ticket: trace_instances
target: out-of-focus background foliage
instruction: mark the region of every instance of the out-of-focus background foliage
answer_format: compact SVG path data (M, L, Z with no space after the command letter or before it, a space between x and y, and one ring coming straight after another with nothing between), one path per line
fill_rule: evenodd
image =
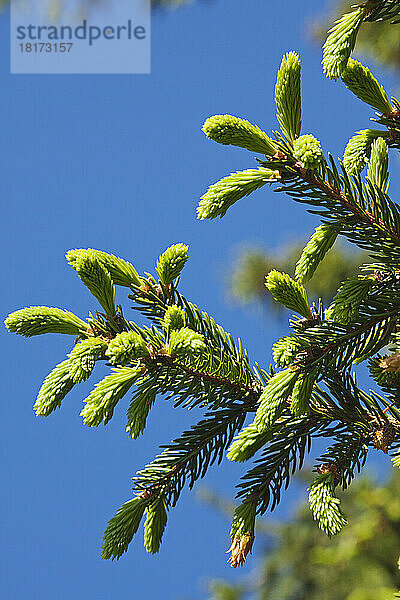
M266 274L273 269L285 272L293 276L296 263L300 256L304 244L298 243L272 251L251 247L241 250L231 270L230 283L230 290L234 298L244 304L252 302L261 302L275 311L282 310L281 305L274 301L270 293L266 288L264 284ZM339 282L356 273L360 264L366 259L365 255L337 242L333 249L329 251L324 261L318 268L314 276L306 286L312 299L317 300L320 296L327 304L331 300L338 287Z
M394 27L388 22L378 23L364 23L357 38L356 54L367 57L386 68L394 69L396 70L400 68L400 35L398 27ZM355 2L351 0L347 0L339 2L335 1L331 3L332 7L331 14L327 16L325 21L316 21L312 28L317 40L321 42L325 40L327 30L331 25L335 17L350 11Z
M226 581L211 581L210 586L210 600L391 600L394 593L400 586L400 572L394 558L400 554L400 475L396 470L384 486L370 477L363 476L341 495L342 506L349 522L340 535L330 539L318 529L306 504L301 505L292 520L286 523L275 523L269 519L260 521L257 536L263 540L264 554L260 559L258 568L241 582L234 585ZM229 515L231 511L230 504L208 491L203 491L203 499Z

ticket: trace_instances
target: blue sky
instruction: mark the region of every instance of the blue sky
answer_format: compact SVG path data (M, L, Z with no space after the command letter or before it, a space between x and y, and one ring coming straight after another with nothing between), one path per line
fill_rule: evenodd
M184 293L246 343L252 358L268 366L271 345L284 326L262 313L227 303L225 274L238 247L245 242L261 243L273 248L296 237L307 236L318 221L288 199L264 189L234 207L222 221L200 222L195 220L195 206L208 185L230 172L256 164L250 153L208 142L200 130L203 120L212 114L229 113L242 116L268 130L276 127L272 93L282 53L292 49L300 52L303 63L303 132L316 134L325 149L338 156L355 130L367 127L371 113L339 84L325 80L320 71L320 49L310 44L306 31L311 18L323 9L319 0L299 3L293 0L208 0L178 11L152 16L152 75L10 76L9 67L8 14L0 17L1 124L3 209L2 256L2 315L27 305L63 306L84 317L96 306L63 257L73 247L92 247L110 251L134 262L139 271L152 270L157 256L171 243L184 242L190 244L190 258L181 281ZM179 434L197 416L159 402L152 413L148 429L141 439L131 442L124 432L126 402L122 402L108 427L86 429L79 416L83 399L103 373L101 366L88 383L79 385L65 400L63 408L47 419L36 418L31 408L42 379L70 351L71 339L52 335L26 341L3 331L1 449L3 473L1 560L3 587L8 600L91 598L98 600L131 597L178 599L203 598L206 577L239 577L255 568L255 556L239 574L226 565L229 523L186 492L170 516L161 553L155 557L145 555L140 531L127 554L118 563L99 560L100 541L107 521L131 494L131 476L157 453L157 446ZM244 467L224 462L222 468L211 470L206 484L230 497ZM289 492L278 514L284 516L292 510L297 494ZM390 90L394 78L387 76L382 78Z

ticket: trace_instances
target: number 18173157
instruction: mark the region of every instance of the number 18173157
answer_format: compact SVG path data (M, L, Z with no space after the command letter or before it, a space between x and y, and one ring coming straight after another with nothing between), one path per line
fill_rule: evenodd
M63 53L66 52L70 52L73 46L72 42L51 43L49 42L38 42L32 43L28 42L24 42L19 44L20 51L28 53L32 52L35 53L48 52L46 53L55 52Z

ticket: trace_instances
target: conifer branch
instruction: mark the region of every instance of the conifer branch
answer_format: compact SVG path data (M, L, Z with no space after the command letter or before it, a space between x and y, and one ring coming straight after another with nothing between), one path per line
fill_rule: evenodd
M145 544L147 551L154 554L160 547L169 508L175 506L186 483L189 488L228 452L228 458L241 463L260 453L253 467L244 474L237 492L243 503L236 509L231 531L231 566L242 565L253 544L256 515L275 508L295 471L301 468L314 438L333 440L317 462L317 478L310 489L310 507L319 525L329 536L337 533L346 522L334 493L337 486L346 488L364 465L369 450L397 453L394 463L400 465L400 335L397 330L400 314L400 208L388 195L389 170L388 148L400 148L400 102L389 96L367 68L350 58L362 22L400 17L399 3L388 0L368 0L340 19L331 31L324 48L324 70L330 79L340 77L357 97L379 111L376 119L386 130L363 129L348 142L340 169L331 156L326 161L319 141L310 133L301 134L300 59L293 51L283 56L274 93L280 130L273 139L253 123L230 115L217 115L207 120L202 128L209 139L265 155L258 168L235 173L212 185L202 198L197 212L201 219L223 216L232 205L268 183L278 183L278 190L309 206L322 220L297 262L295 279L274 269L267 274L265 284L276 300L299 315L290 321L291 333L277 340L272 352L279 371L251 368L247 351L211 317L178 292L179 279L188 258L188 247L180 242L169 247L158 257L154 274L139 275L132 264L113 255L91 248L71 250L66 258L106 313L91 315L87 323L65 310L37 306L14 312L5 321L9 330L27 337L43 333L64 333L78 336L72 352L45 378L34 407L38 415L47 415L56 409L73 386L89 378L97 360L108 360L113 369L90 393L81 414L89 427L109 422L119 401L134 387L127 414L126 433L134 439L144 432L150 411L159 396L173 401L174 407L201 407L207 411L201 420L173 441L161 447L162 452L133 478L135 497L123 505L109 523L104 535L103 558L119 558L126 550L146 513ZM340 234L370 254L378 264L362 266L360 273L342 283L327 311L321 302L310 306L303 283L309 280ZM134 309L149 321L148 326L125 320L120 306L115 306L115 284L130 288ZM352 366L368 359L371 376L385 395L361 390L351 372ZM243 428L248 413L254 414L254 421ZM368 162L366 178L360 174ZM376 354L386 346L385 355Z

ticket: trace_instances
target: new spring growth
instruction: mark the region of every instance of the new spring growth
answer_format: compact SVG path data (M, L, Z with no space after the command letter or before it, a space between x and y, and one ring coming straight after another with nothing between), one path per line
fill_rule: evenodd
M177 330L173 330L171 333L168 348L169 354L175 356L196 355L205 351L206 347L205 341L203 336L186 327Z
M367 180L382 191L387 192L389 175L388 166L388 147L385 141L381 136L372 143L371 150L371 155L368 167Z
M96 255L88 252L84 252L76 255L73 266L81 280L89 290L93 296L95 296L103 308L107 316L113 317L115 313L115 290L110 273Z
M301 128L301 91L300 87L301 81L301 65L298 55L294 52L289 52L284 56L278 73L275 91L275 99L277 110L277 118L281 128L282 133L290 145L299 137Z
M254 423L259 432L268 431L280 416L291 393L296 382L300 375L298 370L287 369L274 375L270 380L259 398L259 406L256 413Z
M165 313L162 323L163 328L168 331L179 330L185 326L185 314L182 308L176 305L174 305L169 307Z
M375 284L372 278L360 276L353 276L343 283L335 296L331 305L326 312L326 319L345 325L352 323L357 318L361 303L366 299L371 288Z
M291 403L290 408L294 416L298 417L309 413L310 409L310 401L316 377L316 372L311 373L301 373L299 377L296 381L291 396Z
M109 522L104 534L102 550L102 559L118 559L126 552L131 541L134 535L137 531L145 511L148 504L147 500L139 496L137 496L123 505Z
M257 426L253 423L251 424L241 430L241 431L234 439L229 449L227 456L229 460L236 462L244 462L250 459L254 454L271 440L273 436L273 429L260 433Z
M76 345L68 356L70 365L70 375L72 378L74 383L78 383L87 379L91 374L95 365L95 363L105 352L107 348L107 343L100 338L91 337L76 344Z
M210 186L206 193L202 196L197 211L199 220L210 219L218 217L223 217L231 206L239 200L245 197L266 184L274 182L280 179L280 172L265 168L260 168L258 169L250 169L240 172L234 173L224 178L218 182Z
M314 482L309 489L309 503L311 511L321 530L323 531L330 537L339 533L347 521L340 508L340 500L334 496L334 478L332 473L325 473L316 477Z
M389 114L394 110L385 91L372 74L367 67L365 67L359 62L350 58L345 69L342 73L341 77L346 86L361 100L383 114Z
M62 400L75 384L70 374L70 368L71 366L69 360L66 360L57 365L45 379L40 389L34 405L35 414L39 416L48 416L57 408L61 406Z
M161 283L165 286L170 285L174 279L176 279L180 274L188 258L188 246L181 243L179 243L169 247L160 257L158 260L156 269Z
M273 141L257 126L253 125L246 120L230 115L216 115L207 119L204 124L202 129L208 138L225 145L232 145L241 147L253 152L260 153L269 156L273 156L277 151L277 147Z
M88 324L76 316L70 311L42 306L36 306L19 310L10 314L5 320L5 325L9 331L28 337L48 333L57 333L77 336L87 334Z
M127 412L127 420L126 431L131 438L136 439L144 432L146 426L147 418L151 408L155 402L156 398L156 390L137 391L133 396Z
M323 47L323 68L327 77L331 79L337 79L343 72L347 64L351 53L354 48L358 31L362 23L365 13L365 8L361 7L352 12L345 14L338 20L330 31L327 39Z
M102 421L105 425L112 418L116 405L130 389L143 372L142 368L137 369L126 367L119 367L114 369L112 374L107 376L97 384L93 390L85 400L85 405L81 413L85 423L88 427L101 425Z
M99 338L89 338L78 343L73 349L66 360L56 366L45 379L39 391L34 407L35 412L39 416L47 416L59 407L66 394L72 389L74 385L88 379L92 372L96 361L104 352L107 347L107 343Z
M273 347L273 357L275 362L278 367L283 368L288 366L294 362L298 354L302 348L302 344L296 337L292 336L284 336L275 343Z
M140 279L134 267L131 263L113 255L99 250L89 248L87 249L73 249L67 252L66 256L67 260L72 267L77 271L77 266L82 258L87 257L91 260L96 260L102 264L104 268L108 271L114 284L116 285L128 287L141 285Z
M235 511L230 532L232 543L228 551L232 554L229 559L230 564L235 568L243 565L248 554L252 548L254 540L254 534L256 510L256 505L252 500L247 500L237 507Z
M326 254L332 247L336 240L338 235L338 229L330 225L322 225L317 227L314 233L305 247L296 265L295 274L296 280L303 284L307 283L313 276L317 268L324 258Z
M312 134L306 134L295 140L293 144L293 154L296 159L301 162L305 169L316 170L320 164L324 159L320 143Z
M305 288L299 283L295 281L287 274L273 270L267 275L265 284L267 288L271 293L276 301L280 302L282 304L287 308L296 312L306 318L312 318L312 314L309 305Z
M108 348L105 354L109 359L110 363L114 365L118 364L124 366L140 358L149 356L149 351L143 338L138 334L132 331L127 332L122 332L110 341Z
M144 530L144 544L147 552L153 554L158 553L167 521L167 505L163 497L159 497L151 504L150 504L146 510L147 517L146 518Z
M374 141L378 138L383 137L387 137L388 133L381 130L376 130L366 129L358 132L350 139L346 146L343 160L343 164L347 172L351 175L356 175L360 173L366 165L371 154L371 148Z

